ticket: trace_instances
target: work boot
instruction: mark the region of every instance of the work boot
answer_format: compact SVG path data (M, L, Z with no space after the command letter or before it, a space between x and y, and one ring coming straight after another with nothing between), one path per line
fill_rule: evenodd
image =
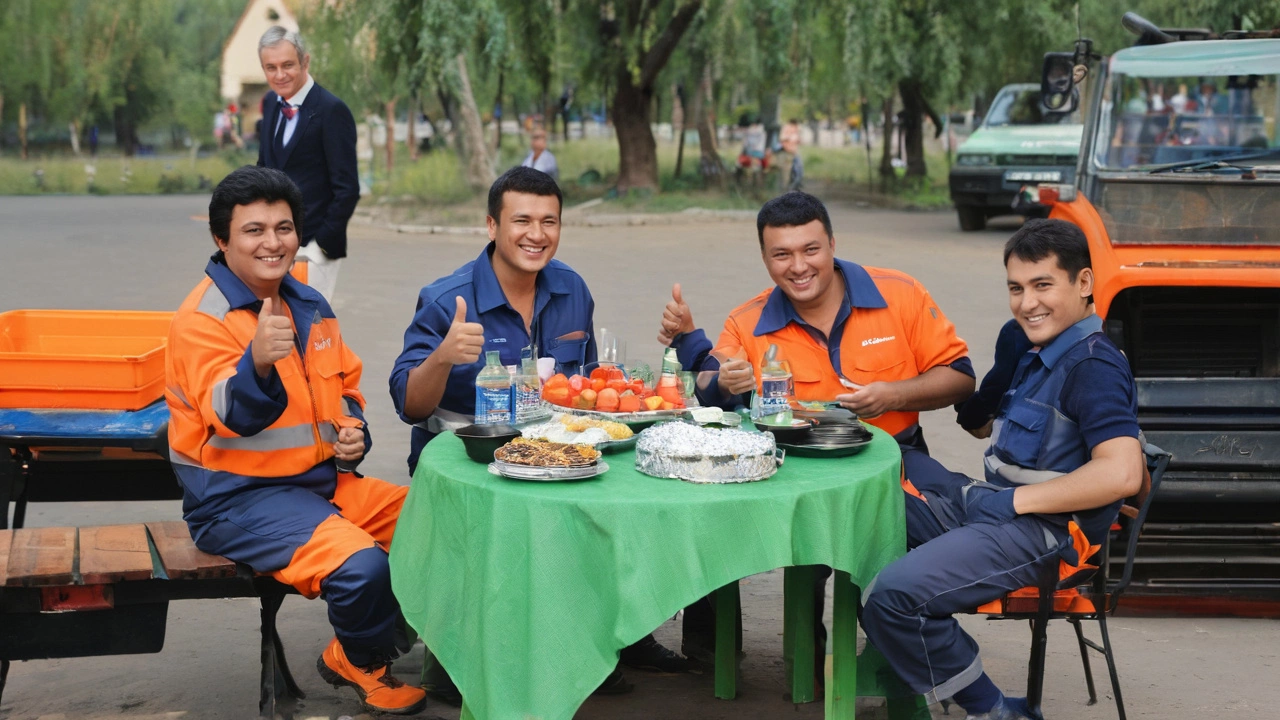
M632 645L622 649L620 653L620 659L621 663L630 667L668 673L687 673L691 671L691 665L688 659L670 650L656 641L651 633Z
M629 693L634 689L634 685L627 680L617 667L611 672L597 689L593 691L593 695L620 695Z
M425 691L420 688L407 685L392 675L390 662L363 668L350 663L336 637L331 641L317 661L317 667L321 677L335 687L348 686L354 688L360 698L365 709L374 713L409 715L419 713L426 705Z
M970 714L966 716L966 720L1027 720L1033 717L1026 707L1026 700L1022 698L1006 698L1001 699L999 703L988 712L978 715Z

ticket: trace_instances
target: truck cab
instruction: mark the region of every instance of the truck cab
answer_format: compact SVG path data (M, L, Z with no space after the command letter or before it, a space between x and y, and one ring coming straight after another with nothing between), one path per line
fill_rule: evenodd
M1030 83L1005 85L996 95L978 129L958 148L955 162L949 174L950 193L963 231L983 230L989 217L1019 213L1012 204L1020 188L1029 183L1072 183L1083 129L1080 113L1052 113L1041 103L1041 86Z
M1150 28L1141 45L1119 51L1094 66L1089 81L1084 137L1073 186L1039 186L1038 195L1054 217L1077 223L1089 239L1096 281L1094 299L1107 333L1127 357L1137 384L1140 425L1149 440L1173 454L1138 550L1137 582L1140 593L1274 601L1280 598L1280 95L1280 38L1240 32L1189 40Z

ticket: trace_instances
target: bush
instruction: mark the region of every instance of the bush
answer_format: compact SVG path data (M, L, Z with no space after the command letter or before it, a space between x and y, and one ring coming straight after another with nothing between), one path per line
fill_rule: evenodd
M165 194L177 194L186 192L187 188L186 179L181 175L170 172L164 172L158 177L157 187L160 193Z

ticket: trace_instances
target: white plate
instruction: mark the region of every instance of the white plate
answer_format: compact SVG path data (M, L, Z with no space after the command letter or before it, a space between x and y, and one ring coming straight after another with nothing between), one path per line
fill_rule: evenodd
M609 467L607 463L599 461L592 465L580 467L543 467L523 465L496 461L487 466L491 474L513 479L547 482L588 479L602 474L608 471Z

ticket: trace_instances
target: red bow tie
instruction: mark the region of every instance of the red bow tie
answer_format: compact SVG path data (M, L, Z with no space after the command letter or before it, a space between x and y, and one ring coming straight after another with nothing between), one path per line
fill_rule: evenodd
M292 106L287 103L283 103L280 110L287 120L291 120L294 118L297 112L297 108Z

